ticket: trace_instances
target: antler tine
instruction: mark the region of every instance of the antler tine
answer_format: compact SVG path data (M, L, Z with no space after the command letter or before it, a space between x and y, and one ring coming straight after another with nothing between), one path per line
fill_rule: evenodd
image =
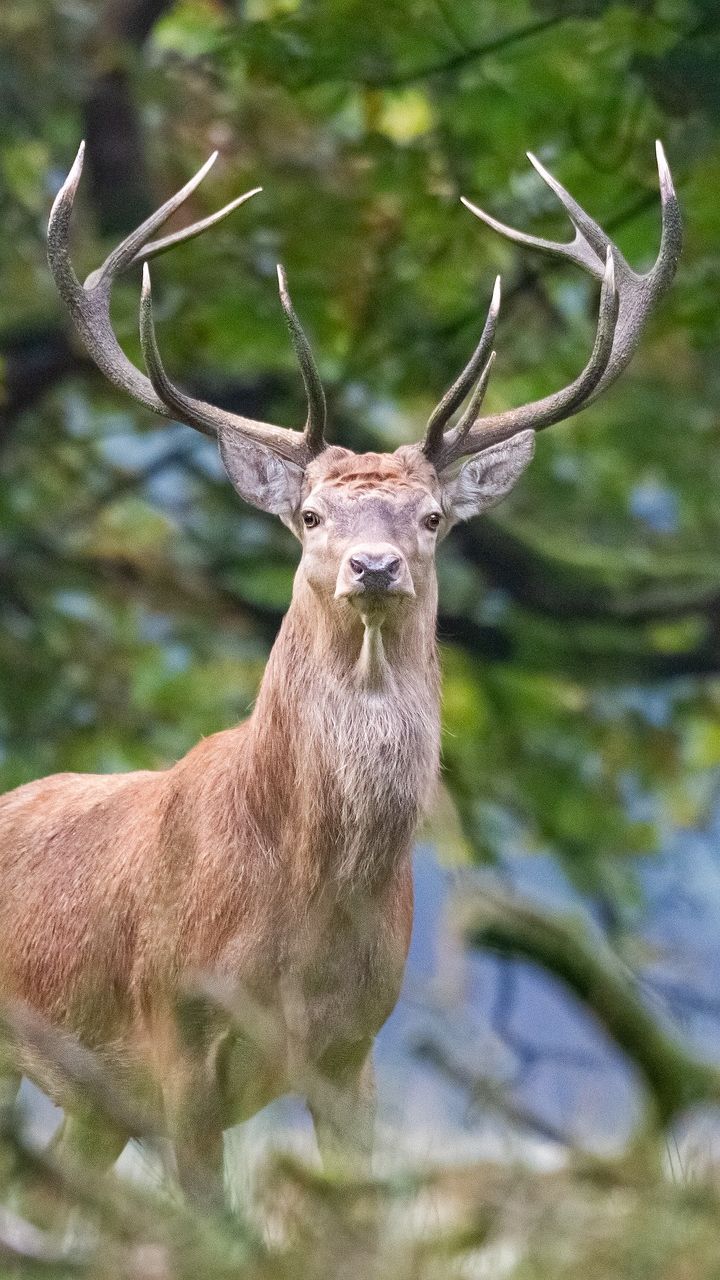
M171 383L162 366L153 329L149 274L145 280L141 313L141 333L150 379L132 364L119 345L110 323L110 295L116 277L140 261L147 273L147 262L161 253L205 232L261 190L259 186L235 198L220 210L174 233L153 241L150 238L193 193L214 163L218 153L213 153L197 173L182 188L118 245L82 285L74 272L69 251L69 232L73 207L82 172L84 147L81 143L75 162L53 205L48 226L48 261L60 294L68 308L80 336L93 361L111 381L143 405L164 416L173 416L210 437L228 429L265 443L273 452L303 464L322 447L322 426L318 437L315 414L309 436L232 414L185 395Z
M608 247L605 273L601 292L595 340L589 360L580 375L566 387L539 400L512 410L475 421L472 425L460 423L445 436L441 455L435 464L437 469L442 470L463 456L477 452L511 437L526 429L541 430L577 412L597 385L605 372L612 349L619 313L619 295L616 288L613 251Z
M181 420L212 436L216 436L230 424L239 434L264 442L276 454L303 465L310 459L305 436L298 432L230 414L212 405L189 396L174 385L166 373L160 356L154 324L149 264L144 263L140 310L140 335L143 354L153 388L163 403Z
M656 296L665 291L671 282L676 271L682 248L683 233L681 213L670 170L661 141L655 140L656 158L661 199L661 210L662 222L661 241L657 259L648 276L653 280Z
M70 222L84 162L85 143L82 141L67 177L58 192L53 203L49 217L47 237L48 243L47 251L50 268L57 287L65 299L81 288L70 259L68 246Z
M101 267L88 278L90 288L102 285L106 281L110 283L133 264L153 233L168 221L174 212L182 206L201 183L216 161L218 154L216 150L197 172L176 194L171 197L132 232L108 255ZM176 243L187 237L181 232L177 234Z
M576 250L579 238L577 230L575 240L568 242L556 242L548 239L523 232L506 224L494 217L462 195L460 201L471 213L497 233L514 242L523 246L563 255L573 261L578 262Z
M576 231L576 239L589 247L594 257L588 256L584 264L598 276L597 264L604 260L610 240L598 223L592 219L560 182L550 173L532 152L527 152L527 157L541 178L553 192L565 209Z
M575 240L568 246L544 242L536 245L556 253L573 248L572 257L599 278L601 274L600 265L607 252L608 246L612 245L619 277L652 281L654 297L657 290L663 291L674 276L682 246L682 226L679 205L662 143L657 139L655 145L661 201L662 228L660 249L654 267L644 276L638 277L620 252L597 222L589 216L567 191L531 152L526 153L536 170L562 203L576 230ZM534 239L529 236L528 244Z
M137 252L133 260L133 264L149 260L182 243L192 240L222 221L231 213L257 194L262 193L263 187L255 187L235 198L219 210L174 233L147 244Z
M109 380L145 406L162 415L169 416L168 411L156 395L148 379L132 365L120 347L110 324L109 309L109 284L95 287L91 276L89 287L83 287L73 269L69 251L69 236L71 217L83 167L84 143L81 144L73 165L53 204L48 225L48 262L59 293L66 305L82 341L92 359Z
M653 267L645 274L636 274L603 230L531 153L527 153L536 170L562 203L575 228L575 237L570 243L556 242L521 232L502 223L463 198L466 207L488 225L514 242L570 259L596 277L603 279L598 325L593 352L583 372L569 386L534 403L484 418L468 428L466 418L444 437L435 465L442 468L466 454L478 451L529 428L538 430L564 419L594 401L614 381L629 362L639 342L644 324L658 298L665 292L675 273L682 245L682 228L679 206L661 143L656 143L662 214L661 246Z
M110 295L115 278L137 262L202 233L209 226L214 225L256 192L258 188L236 199L215 214L159 241L148 243L149 239L193 193L215 162L218 153L214 152L189 182L111 252L100 267L89 275L84 285L80 283L73 268L69 250L70 223L83 168L85 143L81 143L73 165L53 204L48 225L48 262L60 295L68 308L76 328L91 358L110 381L146 407L164 416L169 416L169 410L156 394L149 380L129 360L118 343L110 322Z
M457 423L458 441L464 440L470 430L476 421L486 393L496 356L494 349L490 354L481 374L476 387L464 412Z
M605 259L609 239L598 224L588 215L567 191L541 163L533 153L527 152L528 158L538 173L563 205L575 229L575 237L569 242L556 241L522 232L496 219L466 198L461 196L461 201L468 210L498 233L518 244L565 257L586 269L598 279L602 279ZM617 250L617 257L627 267Z
M295 311L290 297L285 270L282 265L277 264L277 272L280 300L289 330L292 342L300 367L306 393L308 409L304 435L307 446L311 456L315 456L325 448L324 434L326 422L326 402L324 390L310 345Z
M497 275L484 327L478 344L466 366L435 408L428 422L422 450L430 460L437 454L442 445L444 430L451 417L468 393L480 374L485 380L482 395L486 387L492 362L487 358L494 339L501 298L501 277Z

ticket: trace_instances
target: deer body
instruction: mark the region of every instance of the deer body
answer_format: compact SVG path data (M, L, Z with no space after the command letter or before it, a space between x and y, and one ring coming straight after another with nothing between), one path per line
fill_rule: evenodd
M366 625L353 607L324 599L299 570L292 602L270 657L253 713L244 724L204 740L170 770L119 775L60 775L25 786L0 800L0 985L4 993L24 1000L110 1060L116 1077L171 1076L177 1045L164 1042L178 988L211 975L231 1000L249 997L273 1024L266 1061L253 1046L251 1080L243 1078L243 1064L214 1100L224 1128L284 1091L308 1092L307 1083L328 1064L348 1057L363 1068L375 1035L395 1004L401 983L412 920L411 846L420 813L432 794L439 752L439 693L434 631L436 604L433 575L382 629L377 661L365 662ZM211 1025L190 1089L213 1090L213 1057L229 1034ZM405 468L371 456L368 487L377 501L378 473L396 481ZM52 1080L32 1061L30 1072L62 1103ZM364 493L356 478L354 505L362 505Z
M325 444L325 399L315 364L279 268L281 300L306 387L309 410L304 432L290 431L219 410L184 394L167 378L156 343L147 260L199 232L248 198L174 235L151 242L150 237L194 190L209 166L118 247L81 286L68 254L69 222L82 167L82 149L51 213L48 237L50 269L89 353L109 379L144 405L216 437L227 474L242 498L283 520L303 544L292 601L267 666L255 709L246 724L207 739L167 771L108 777L61 775L21 788L0 801L0 995L22 999L100 1054L117 1075L148 1080L176 1145L180 1173L189 1189L203 1196L222 1162L221 1130L289 1088L307 1096L322 1145L353 1134L367 1150L372 1092L369 1056L373 1038L398 998L413 916L410 853L418 820L432 793L439 753L435 546L453 524L495 505L512 488L533 456L535 432L575 412L617 376L632 354L645 318L673 275L680 247L680 220L667 164L657 144L664 229L658 261L645 276L635 274L602 231L540 164L532 161L567 209L577 235L559 246L518 233L468 206L504 235L572 259L603 282L596 338L587 366L570 386L531 405L480 419L500 298L498 280L478 348L430 418L424 442L385 454L358 454ZM140 333L149 380L130 363L113 336L109 314L111 286L119 272L144 261ZM62 1102L46 1065L28 1058L23 1065ZM179 1023L173 1013L185 996L190 1003Z

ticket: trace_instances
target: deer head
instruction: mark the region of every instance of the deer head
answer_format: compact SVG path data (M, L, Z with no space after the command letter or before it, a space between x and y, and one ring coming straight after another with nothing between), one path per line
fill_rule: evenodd
M196 189L214 161L214 154L195 177L109 255L104 264L81 285L74 273L68 251L69 222L82 169L83 147L52 209L48 232L48 257L54 278L89 354L110 380L145 406L216 437L225 468L240 497L283 520L304 544L300 575L323 600L359 613L366 622L434 596L434 555L436 543L456 521L469 519L499 502L514 486L533 456L535 433L580 411L612 383L631 358L647 316L674 276L682 242L679 209L661 143L656 143L662 215L661 245L655 264L646 275L636 274L600 227L531 154L531 162L562 203L576 231L572 242L556 243L513 230L464 200L466 207L500 233L524 245L567 257L601 281L598 322L591 356L579 376L564 389L532 403L482 418L481 409L495 354L492 348L500 302L500 278L496 282L480 341L464 370L431 415L423 442L388 454L357 454L325 444L326 403L312 351L292 306L283 269L278 267L280 297L307 393L307 418L302 432L281 428L228 412L184 394L167 376L160 357L153 322L149 259L209 228L261 189L245 192L219 212L175 234L152 241L151 237ZM115 278L136 263L143 263L140 333L149 380L124 356L109 320L110 293Z

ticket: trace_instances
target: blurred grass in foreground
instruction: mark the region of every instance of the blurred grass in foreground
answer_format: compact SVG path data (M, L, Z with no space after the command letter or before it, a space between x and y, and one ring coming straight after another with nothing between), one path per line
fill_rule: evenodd
M59 1144L42 1151L31 1143L9 1086L0 1097L0 1261L12 1276L146 1277L150 1280L226 1277L405 1277L420 1280L454 1276L508 1278L578 1277L712 1280L720 1267L720 1187L709 1159L681 1156L672 1126L688 1109L720 1099L720 1071L694 1057L640 1004L634 980L607 945L578 918L549 912L485 886L474 896L465 892L456 905L455 923L463 937L499 952L534 955L580 999L645 1080L646 1113L621 1158L598 1159L566 1146L550 1169L529 1158L453 1163L445 1151L421 1163L402 1160L402 1135L385 1132L371 1172L358 1176L352 1151L340 1151L332 1167L322 1169L312 1154L302 1157L281 1145L258 1160L226 1152L226 1211L198 1210L181 1195L172 1173L172 1157L145 1099L117 1086L99 1060L20 1005L0 1008L0 1024L6 1072L29 1045L89 1117L84 1153L71 1159ZM141 1135L147 1158L134 1162L134 1175L98 1172L105 1140L119 1129ZM444 1069L443 1046L424 1045L422 1051ZM251 1011L257 1036L264 1023ZM473 1080L463 1081L472 1097Z

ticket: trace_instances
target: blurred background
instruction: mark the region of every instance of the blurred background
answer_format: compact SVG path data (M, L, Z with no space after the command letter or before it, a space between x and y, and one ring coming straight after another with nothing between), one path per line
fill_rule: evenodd
M660 238L654 138L663 139L684 213L686 241L679 272L620 383L577 420L541 435L534 464L502 509L454 531L440 551L444 789L417 849L417 921L404 999L379 1040L381 1114L388 1148L422 1157L511 1157L554 1169L567 1151L622 1152L641 1123L648 1096L648 1070L583 992L525 940L477 931L469 954L448 938L456 900L489 885L518 890L550 920L573 913L618 966L668 1042L699 1063L720 1066L720 362L720 13L715 0L335 0L2 0L0 41L0 790L57 770L105 771L169 765L202 737L247 715L289 595L299 548L281 524L242 504L223 475L213 443L142 411L104 383L74 338L44 262L48 207L85 136L88 156L75 218L75 261L81 276L218 148L220 160L181 216L189 223L257 184L265 190L215 230L159 259L154 271L158 333L168 370L187 390L253 417L300 426L305 402L277 297L274 264L282 260L328 389L331 439L348 447L389 449L420 436L430 410L474 349L497 271L505 284L489 411L531 400L570 381L584 364L594 333L597 289L578 269L501 240L460 206L462 194L505 221L537 234L571 238L562 213L523 155L532 149L612 235L637 270L651 266ZM678 1123L666 1141L666 1165L676 1180L713 1153L711 1113ZM139 362L137 278L117 287L116 327L128 353ZM284 1130L305 1123L284 1103L272 1122ZM36 1098L38 1126L51 1123Z

